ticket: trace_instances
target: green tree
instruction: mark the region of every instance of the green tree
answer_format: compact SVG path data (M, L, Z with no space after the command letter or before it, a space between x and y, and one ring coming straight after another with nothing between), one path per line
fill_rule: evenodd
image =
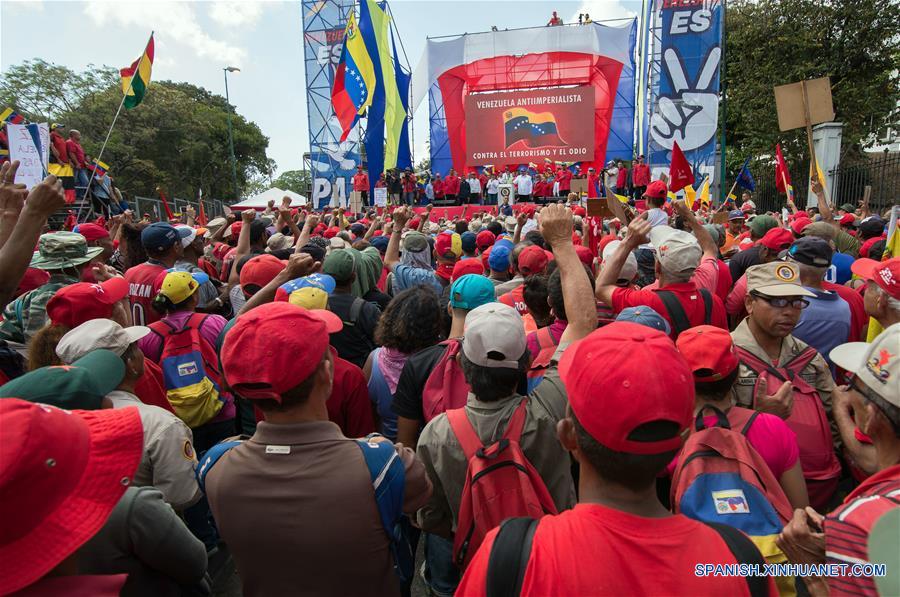
M194 85L167 81L153 81L141 105L132 110L122 111L102 156L118 185L129 193L151 196L159 186L171 197L193 198L201 187L206 197L234 202L228 146L227 122L229 107L224 98ZM15 106L30 120L58 121L81 132L86 154L96 157L122 97L115 70L105 67L78 74L66 68L34 59L8 69L0 80L0 104ZM268 140L256 124L233 112L232 123L239 189L246 191L250 181L269 174L273 166L266 155Z
M279 175L274 181L273 186L285 190L289 190L305 196L309 196L311 185L311 171L304 169L299 170L294 170L286 171Z
M781 133L778 128L773 86L824 76L830 77L837 121L843 122L843 151L858 156L895 117L898 99L900 48L897 43L897 24L900 20L900 3L881 0L734 0L728 3L726 21L726 50L725 54L727 115L725 119L728 170L736 173L746 156L772 156L775 144L780 142L786 157L798 172L805 172L809 159L804 129Z

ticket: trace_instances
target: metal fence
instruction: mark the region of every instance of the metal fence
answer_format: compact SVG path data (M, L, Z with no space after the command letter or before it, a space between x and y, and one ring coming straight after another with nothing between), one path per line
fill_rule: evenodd
M160 198L150 198L135 196L129 203L134 211L139 217L146 213L150 214L154 221L166 219L165 209ZM224 215L224 205L222 201L218 200L208 200L204 199L203 204L206 217L210 219ZM190 201L176 197L169 200L170 209L175 213L181 213L188 205L193 206L196 211L198 207L197 201Z
M825 174L833 179L830 195L833 205L848 203L856 205L863 199L866 185L872 187L869 203L871 211L882 211L900 202L900 153L866 154L860 158L842 161L837 167ZM779 211L785 204L785 195L777 191L775 183L774 164L755 168L756 191L752 195L759 211ZM798 166L791 170L796 205L801 209L806 206L809 191L804 167ZM805 174L798 177L798 171Z

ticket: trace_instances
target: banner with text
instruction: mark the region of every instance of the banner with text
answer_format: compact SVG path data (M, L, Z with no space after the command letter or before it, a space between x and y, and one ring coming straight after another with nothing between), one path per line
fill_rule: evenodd
M48 123L20 124L9 123L7 126L10 160L20 162L14 182L18 184L23 184L29 190L43 180L47 175L50 138Z
M649 161L654 179L659 171L668 171L673 146L676 141L689 161L698 180L710 175L712 182L718 181L715 170L716 156L716 135L718 123L723 7L720 0L655 0L656 18L661 25L661 30L655 71L661 74L655 78L651 98L652 114L649 123Z
M524 164L546 160L563 162L578 162L594 160L594 88L590 86L468 95L465 99L466 166L487 165Z

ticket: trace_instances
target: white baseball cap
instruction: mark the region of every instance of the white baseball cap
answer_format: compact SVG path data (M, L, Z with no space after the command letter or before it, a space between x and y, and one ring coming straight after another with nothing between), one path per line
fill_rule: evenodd
M892 405L900 408L900 323L895 323L876 337L872 343L858 342L845 343L832 349L829 356L836 365L852 373L873 392Z
M134 326L126 328L109 319L93 319L85 322L66 333L60 340L56 348L56 353L64 363L69 364L96 350L101 349L109 350L119 356L123 355L131 344L150 333L151 328L143 326Z
M696 238L690 233L664 225L653 227L650 233L650 244L654 247L657 259L665 272L672 274L681 274L693 272L699 265L702 254L702 250Z
M625 262L618 276L618 279L626 279L630 281L637 275L638 269L636 258L633 252L629 252ZM622 241L615 240L608 243L604 248L602 254L602 258L601 271L608 259L610 259L620 245Z
M181 238L181 242L182 248L186 248L196 239L197 233L196 229L186 225L180 225L175 227L178 229L182 229L188 231L188 235Z
M477 365L493 368L505 368L518 369L520 359L527 349L526 337L522 318L514 308L498 302L492 302L480 306L470 311L466 316L462 349L467 359Z

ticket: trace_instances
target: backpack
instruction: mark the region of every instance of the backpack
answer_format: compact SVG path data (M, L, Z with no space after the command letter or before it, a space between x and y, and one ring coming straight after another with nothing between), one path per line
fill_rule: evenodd
M485 597L517 597L521 594L524 577L530 558L534 535L539 523L538 519L524 518L510 518L502 523L493 543L489 556L486 577ZM719 534L734 557L737 563L755 565L761 569L766 563L752 541L742 533L730 526L714 523L706 523ZM751 597L768 597L769 593L765 577L761 576L746 576L745 580Z
M424 420L427 424L431 419L448 410L464 407L469 390L468 386L461 368L456 359L461 347L461 341L457 339L449 339L439 344L448 347L445 353L437 362L426 380L422 394Z
M200 337L199 330L208 315L200 313L193 313L180 329L168 321L158 321L149 324L150 329L159 336L162 342L162 350L159 361L163 374L167 398L177 416L190 428L199 427L213 419L221 410L225 401L220 393L218 359L214 348Z
M497 441L487 446L483 445L463 408L446 411L448 422L468 461L467 475L461 498L453 551L454 562L462 570L468 565L487 533L507 518L519 516L539 517L545 514L556 514L557 510L543 480L525 456L519 443L527 411L527 398L523 398L511 417L504 435Z
M549 326L540 328L536 332L536 339L539 348L538 352L533 358L527 374L528 384L528 391L531 392L542 380L545 372L549 365L558 347L558 339L554 338L550 330Z
M811 480L824 480L837 478L840 473L841 467L834 450L830 425L825 411L817 390L801 377L801 373L818 353L814 347L808 347L782 367L775 367L770 363L762 360L747 350L737 346L737 351L740 362L759 375L752 392L755 397L759 379L765 378L769 389L776 389L786 381L793 383L793 405L790 417L785 421L791 430L796 434L799 447L800 460L804 478Z
M408 518L403 514L403 505L405 486L405 468L392 442L370 442L366 439L356 439L356 443L361 449L371 477L376 503L383 527L390 541L391 551L394 561L394 569L402 584L410 582L414 576L415 556L410 538L412 526Z
M760 412L737 407L731 409L727 415L716 407L707 406L698 413L694 430L685 442L672 478L671 501L673 511L708 524L716 523L731 526L747 534L769 563L786 563L788 558L774 542L785 525L791 520L793 509L782 488L764 460L749 442L746 436ZM708 410L712 411L718 420L714 426L707 427L702 414ZM793 577L782 577L776 581L792 594Z
M665 290L654 290L661 300L673 325L672 332L673 339L678 337L682 332L694 326L690 322L677 296L674 292ZM698 290L704 304L704 318L700 325L709 325L711 322L711 316L713 304L712 297L709 291L703 287Z

